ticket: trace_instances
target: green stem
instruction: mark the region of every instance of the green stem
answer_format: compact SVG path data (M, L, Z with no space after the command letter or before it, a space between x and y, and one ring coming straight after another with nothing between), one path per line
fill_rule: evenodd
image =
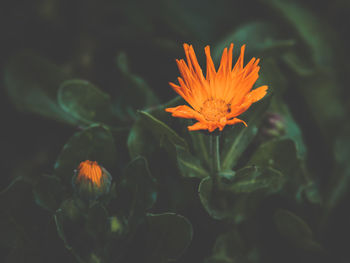
M221 169L220 159L219 142L219 136L217 135L212 135L211 133L210 138L210 145L209 143L210 149L210 176L212 177L213 183L213 189L216 184L218 175Z
M217 200L218 194L217 196L218 190L218 179L219 173L221 169L220 160L219 141L219 137L220 136L211 134L210 137L210 141L209 145L210 149L210 174L212 181L211 198L211 202L214 207L218 206L217 205L218 199Z

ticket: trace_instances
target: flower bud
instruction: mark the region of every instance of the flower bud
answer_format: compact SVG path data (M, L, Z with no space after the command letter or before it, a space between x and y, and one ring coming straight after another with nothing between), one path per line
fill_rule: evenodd
M268 139L271 138L282 136L286 133L285 126L285 121L283 117L279 114L269 112L271 113L267 113L263 121L263 124L261 128L261 136Z
M96 161L87 160L80 163L77 170L75 170L75 174L72 181L73 186L78 195L83 199L86 199L90 201L96 200L100 196L108 193L110 188L112 178L108 171L104 167L100 166Z

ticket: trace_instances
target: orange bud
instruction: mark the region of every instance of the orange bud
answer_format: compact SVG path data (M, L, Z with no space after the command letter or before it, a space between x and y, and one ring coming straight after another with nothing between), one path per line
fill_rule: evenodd
M85 199L86 198L90 200L94 200L104 194L108 194L110 187L112 178L108 171L105 168L101 166L95 161L86 160L80 163L77 170L75 172L72 183L79 196Z

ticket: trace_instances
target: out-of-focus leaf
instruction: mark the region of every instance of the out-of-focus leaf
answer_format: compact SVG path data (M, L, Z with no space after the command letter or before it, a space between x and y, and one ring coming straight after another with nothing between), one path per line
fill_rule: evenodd
M236 16L232 14L235 10L227 7L229 1L225 0L218 5L217 3L210 1L197 0L191 1L180 0L178 1L171 1L167 2L159 1L164 11L159 14L166 24L170 28L185 39L199 39L203 42L207 42L215 35L218 24L219 25L225 14L234 17ZM198 7L201 6L201 14L198 13Z
M309 47L313 59L318 66L325 69L331 69L334 65L334 55L333 51L334 49L331 42L335 37L328 25L314 15L307 9L295 1L285 0L263 0L276 10L275 11L285 18L296 31Z
M291 212L286 210L278 210L274 215L274 221L278 231L285 238L295 245L299 247L303 248L307 250L318 250L322 247L314 240L312 231L306 222Z
M216 240L213 250L212 256L205 261L205 263L223 263L240 262L244 262L255 263L259 262L259 255L257 249L249 248L247 243L244 239L240 237L239 233L235 230L232 230L220 235Z
M327 216L330 216L330 214L348 194L350 187L350 165L349 161L350 151L350 139L349 135L350 131L350 126L346 124L336 137L335 142L333 148L333 152L335 159L337 163L337 168L332 180L329 184L328 191L326 197L326 201L325 205L327 209Z
M282 58L285 63L299 75L302 76L309 76L315 73L315 69L313 64L311 62L304 58L300 56L298 56L296 52L291 52L284 53L282 57Z
M1 233L0 238L0 246L6 251L10 252L11 251L16 252L21 255L25 255L27 253L37 253L36 248L37 250L41 235L37 232L43 226L40 224L46 220L37 216L41 209L33 202L32 185L22 177L19 177L14 179L10 185L0 192L0 229ZM8 258L16 258L11 252Z
M229 35L219 42L215 47L213 54L213 59L218 62L221 57L223 51L225 47L228 47L230 43L234 43L236 49L236 54L240 52L240 47L246 44L246 51L247 57L254 56L261 56L278 55L290 49L295 45L295 41L292 39L287 39L280 35L282 35L275 26L269 23L265 22L257 21L259 22L251 22L243 25L234 31L236 32Z
M151 132L146 130L145 129L142 124L138 121L137 120L130 131L127 141L128 150L131 157L131 158L135 158L140 155L141 156L149 156L155 148L157 146L157 142L156 138L153 137Z
M61 83L65 80L69 79L69 75L63 72L60 68L49 61L33 54L30 52L24 51L14 55L5 69L5 86L11 99L18 109L41 115L42 116L71 124L76 124L76 120L62 110L57 103L57 91Z
M341 125L346 118L346 107L342 99L338 79L337 79L319 71L313 75L299 79L297 88L300 93L307 103L307 110L310 112L312 120L315 121L326 142L330 142L337 130L341 128Z
M295 121L288 108L286 104L284 104L281 98L273 98L270 106L269 111L276 113L280 115L283 123L284 129L285 132L283 136L281 136L282 139L287 138L293 140L295 144L298 158L303 159L307 158L306 157L306 153L307 153L300 128L296 122Z
M113 114L110 96L99 89L87 81L75 79L76 80L68 80L62 83L58 91L58 102L62 109L69 114L83 123L87 124L100 123L113 126L117 123L117 117Z
M223 148L221 154L222 166L222 170L229 170L233 168L237 163L238 159L251 142L257 133L260 123L263 118L263 114L267 108L270 101L269 97L259 102L255 103L241 118L247 123L248 127L243 127L240 125L235 125L224 130L223 135Z
M147 243L145 244L147 253L146 257L148 257L146 262L168 262L168 260L175 260L180 257L190 244L192 240L193 233L192 226L188 219L180 215L171 213L164 213L162 214L148 214L147 217L148 225L149 227L147 239Z
M176 145L177 160L178 166L183 176L186 177L204 178L208 176L209 176L208 172L201 166L200 161L187 150L183 147Z
M119 206L125 210L126 215L129 220L136 220L136 218L145 214L147 210L151 209L155 202L157 197L156 181L152 176L149 170L148 165L146 161L143 157L137 157L131 161L127 167L123 176L117 188L117 200L119 200Z
M263 0L267 3L284 18L288 21L291 29L296 31L299 35L301 40L308 48L302 48L284 56L284 61L291 69L295 71L300 78L295 77L296 83L293 85L301 95L306 102L307 112L311 113L310 120L315 120L326 143L329 143L333 137L333 131L338 129L339 123L346 118L346 110L342 98L342 92L336 70L337 63L335 63L337 46L337 37L334 31L323 21L306 8L294 1L286 0ZM310 59L313 63L313 68L307 60L308 54L311 54ZM327 101L327 107L324 106Z
M62 186L60 178L53 176L44 175L40 177L34 187L33 192L35 201L38 205L51 212L53 212L57 210L62 201L63 195L63 186Z
M125 53L120 53L117 57L117 65L124 78L124 84L120 87L122 96L117 101L118 106L116 110L120 118L125 118L125 114L129 114L136 118L136 110L144 109L144 108L153 106L158 104L159 100L145 81L140 77L132 73L130 70L127 57Z
M201 202L209 214L216 219L223 219L228 218L233 219L237 224L254 213L258 203L266 196L278 192L283 186L286 180L281 173L271 168L263 169L256 167L246 167L236 172L234 176L229 180L219 178L219 180L216 184L216 188L213 189L213 180L209 177L203 179L200 184L198 190Z
M78 167L79 163L86 160L97 161L100 165L104 167L110 172L117 162L117 152L115 148L114 139L109 130L102 126L93 125L80 132L78 132L72 136L63 148L55 164L55 175L61 178L65 184L70 183L74 174L74 170Z
M86 230L90 235L98 240L103 239L101 238L106 237L108 231L109 225L108 213L105 207L99 203L96 203L90 207L87 214L86 226Z

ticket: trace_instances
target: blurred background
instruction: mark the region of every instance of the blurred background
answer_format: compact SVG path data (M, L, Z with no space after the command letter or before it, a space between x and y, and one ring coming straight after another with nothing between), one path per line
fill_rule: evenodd
M317 185L330 200L332 232L329 236L336 239L345 237L349 242L350 231L348 209L350 179L349 174L350 138L349 115L350 95L349 88L350 56L349 22L350 2L346 0L322 1L253 0L247 1L221 0L148 0L115 1L77 0L48 0L16 1L2 0L0 10L1 43L0 58L1 170L0 189L4 189L15 177L52 172L53 165L63 145L78 128L51 117L40 95L36 106L33 106L33 95L25 91L38 84L38 79L49 85L55 84L45 80L45 69L42 75L36 71L31 74L32 67L21 64L21 54L30 54L40 60L44 60L71 77L88 80L110 95L116 104L123 105L129 103L135 110L165 102L176 97L168 82L174 82L179 74L174 59L184 57L182 43L193 44L200 63L204 67L204 47L210 44L214 59L218 60L224 47L233 42L237 53L243 43L247 45L246 60L254 56L261 58L261 72L265 75L263 84L269 85L273 92L283 97L300 128L307 148L307 166L316 177ZM133 76L133 84L151 90L154 95L152 103L145 103L143 96L128 90L128 74ZM343 255L347 254L348 243L339 243L332 251ZM134 116L132 112L126 117L126 123L131 126Z

